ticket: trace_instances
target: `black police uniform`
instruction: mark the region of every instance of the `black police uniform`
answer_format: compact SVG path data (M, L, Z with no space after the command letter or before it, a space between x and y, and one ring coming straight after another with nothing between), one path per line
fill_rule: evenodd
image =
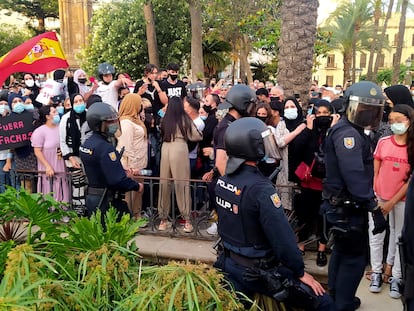
M139 188L139 184L130 178L127 177L120 161L120 155L111 143L100 133L94 132L84 143L80 148L80 157L84 166L88 181L88 192L86 198L86 204L89 215L93 214L99 207L103 215L109 208L110 203L121 213L129 213L126 202L123 200L125 192L130 191L137 191Z
M334 298L338 310L355 310L355 294L367 263L368 211L374 210L377 204L373 190L373 159L369 137L363 133L363 129L352 125L346 118L342 118L336 125L329 130L325 143L326 180L324 180L323 193L324 202L322 203L321 212L325 214L328 220L333 226L334 247L330 260L328 278L328 286L331 294Z
M402 244L400 245L401 259L404 283L404 289L403 296L406 302L407 311L414 311L414 182L412 178L407 191L406 200L404 220L404 225L402 231Z
M225 272L230 282L234 285L235 289L250 296L256 292L269 296L274 297L280 289L265 285L262 279L249 279L246 274L250 267L270 271L282 263L285 268L286 274L289 278L297 280L304 275L304 265L301 253L297 247L295 235L286 217L279 197L271 183L266 177L261 174L257 168L243 163L234 174L222 176L218 179L215 190L215 196L217 212L219 217L218 230L223 242L224 251L219 257L215 266ZM325 295L314 299L319 306L316 310L332 310L332 302L329 296Z

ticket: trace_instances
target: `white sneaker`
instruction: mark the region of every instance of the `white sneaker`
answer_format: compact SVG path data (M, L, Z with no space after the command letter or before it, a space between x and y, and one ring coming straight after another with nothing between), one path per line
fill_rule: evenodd
M391 298L398 299L401 297L401 287L402 281L400 278L396 278L392 277L389 281L390 281L390 292L389 294Z
M213 235L217 235L218 231L217 230L217 223L215 222L213 223L212 224L207 230L206 230L208 234Z
M382 274L373 272L371 275L371 281L369 289L371 293L379 293L381 290L382 282L383 284L382 278Z

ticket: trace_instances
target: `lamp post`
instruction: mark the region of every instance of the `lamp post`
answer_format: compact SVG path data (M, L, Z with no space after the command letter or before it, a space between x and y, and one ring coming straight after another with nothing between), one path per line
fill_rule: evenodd
M406 74L405 77L406 83L409 87L410 86L412 82L411 73L412 73L411 70L412 61L410 57L405 61L405 64L407 68Z

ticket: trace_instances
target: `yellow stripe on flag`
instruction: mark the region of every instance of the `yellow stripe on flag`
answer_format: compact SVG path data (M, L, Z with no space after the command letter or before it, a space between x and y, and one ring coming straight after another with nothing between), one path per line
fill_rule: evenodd
M39 60L52 57L59 58L65 60L65 56L58 41L47 38L42 38L30 51L24 58L18 61L14 64L20 63L31 64ZM1 63L1 58L0 61Z

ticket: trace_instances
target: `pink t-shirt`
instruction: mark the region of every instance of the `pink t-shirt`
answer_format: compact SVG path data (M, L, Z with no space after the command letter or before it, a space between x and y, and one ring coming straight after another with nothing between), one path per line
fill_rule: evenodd
M407 144L401 145L396 142L393 135L391 135L380 139L375 150L374 155L374 159L381 161L378 175L376 179L374 188L378 197L384 200L390 200L399 190L405 183L405 179L410 168L408 163Z

